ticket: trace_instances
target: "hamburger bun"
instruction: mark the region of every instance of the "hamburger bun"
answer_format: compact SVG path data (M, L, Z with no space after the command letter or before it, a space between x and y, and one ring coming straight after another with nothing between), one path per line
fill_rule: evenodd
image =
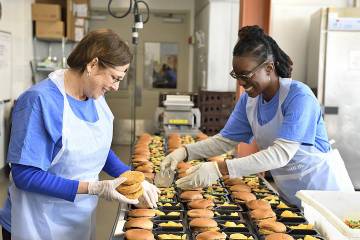
M145 156L141 156L137 155L138 156L134 156L132 160L132 162L138 164L146 162L146 163L149 162L149 157Z
M154 236L151 231L142 229L130 229L132 230L127 230L125 233L125 239L128 240L155 240Z
M129 211L128 214L129 217L146 217L151 218L155 216L156 215L156 211L152 209L133 209Z
M246 206L251 210L258 209L271 209L271 206L268 201L261 199L257 199L259 200L253 200L246 202Z
M281 233L272 233L274 234L267 235L265 238L265 240L293 240L295 239L291 236L287 234Z
M203 197L201 193L202 192L194 191L185 191L181 193L180 196L181 199L187 201L195 200L199 199L203 199Z
M223 233L222 233L215 231L206 231L201 233L196 236L196 240L224 240L226 239L226 235Z
M151 161L148 161L144 162L138 162L135 164L132 164L135 166L136 164L136 167L142 166L153 167L154 167L154 165Z
M155 174L153 173L144 173L145 179L151 182L154 180Z
M217 231L218 229L218 225L216 221L212 219L208 218L194 218L189 222L189 226L194 230L192 231L198 231L202 232L209 231Z
M135 167L144 166L152 166L153 168L153 164L149 161L140 162L136 162L132 161L132 165Z
M143 188L141 187L140 191L133 193L127 194L125 194L123 195L129 199L137 199L141 196L143 195Z
M141 146L139 147L135 147L134 150L134 155L138 155L137 154L141 155L146 154L150 154L150 152L148 148L145 148Z
M143 218L139 217L141 218L133 218L126 221L125 225L125 229L129 229L133 228L144 229L151 230L153 229L153 225L152 221L148 218Z
M153 171L153 167L151 166L144 165L136 167L135 171L139 171L145 173L152 173Z
M193 166L189 163L183 162L181 162L177 164L177 169L187 169Z
M252 200L256 200L256 196L254 194L247 192L233 192L232 194L235 199L238 200L244 201L247 202Z
M271 220L263 220L258 224L259 230L260 233L264 235L275 233L285 233L287 229L285 225L285 224Z
M213 156L215 157L210 157L209 156L208 161L217 162L223 162L224 161L224 157L220 156Z
M193 218L213 218L214 216L214 212L210 210L206 209L192 209L188 211L187 212L188 217Z
M214 205L213 201L206 199L201 199L199 200L192 200L192 201L188 203L188 207L192 209L212 209L215 204Z
M134 183L136 184L129 185L125 186L127 185L120 185L116 188L118 192L119 192L124 195L137 192L141 190L142 186L141 187L141 183Z
M226 180L224 181L226 182L224 182L226 186L231 186L239 184L245 184L243 180L241 179L243 178L230 178Z
M138 171L127 171L120 175L120 177L125 177L127 180L120 185L131 185L137 183L142 183L140 182L144 181L145 177L143 173Z
M267 219L271 219L276 220L276 216L275 212L271 209L255 209L250 212L250 216L252 220L253 219L257 221L259 221Z
M178 179L182 178L187 176L186 170L185 172L179 173L178 175Z
M251 192L251 188L248 185L244 184L236 184L238 185L234 185L230 187L230 191L233 192Z
M150 205L148 203L144 197L143 195L138 198L139 203L135 205L132 205L136 208L141 209L151 209Z

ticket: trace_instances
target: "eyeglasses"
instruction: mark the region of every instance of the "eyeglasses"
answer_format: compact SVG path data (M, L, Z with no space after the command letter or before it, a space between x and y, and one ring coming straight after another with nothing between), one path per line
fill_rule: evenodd
M98 58L100 62L101 61L105 66L112 68L114 68L117 66L112 63L108 61ZM125 76L116 78L115 79L111 76L113 84L117 83L121 81L125 78Z
M258 65L252 70L247 74L236 74L234 70L233 69L230 73L230 76L234 78L234 79L241 80L248 82L249 82L255 73L264 65L269 62L269 60L265 60L265 61Z

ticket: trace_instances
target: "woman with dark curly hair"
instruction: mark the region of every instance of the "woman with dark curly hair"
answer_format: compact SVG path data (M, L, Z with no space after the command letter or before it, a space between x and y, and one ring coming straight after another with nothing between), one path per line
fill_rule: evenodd
M234 148L240 142L248 143L255 139L260 151L249 156L217 163L212 162L200 164L191 168L186 172L190 175L176 181L177 185L182 188L204 187L210 185L223 175L228 175L232 178L239 177L270 170L281 194L290 203L300 205L299 201L295 196L296 191L304 189L325 190L339 190L341 187L331 163L331 150L319 103L309 87L298 81L291 79L292 67L293 63L288 55L279 47L277 43L258 26L247 26L240 29L238 35L239 39L233 50L233 70L229 73L245 90L245 94L242 94L226 124L219 134L197 143L188 145L173 152L165 158L161 165L161 171L170 171L174 170L178 162L188 159L206 158L219 155Z

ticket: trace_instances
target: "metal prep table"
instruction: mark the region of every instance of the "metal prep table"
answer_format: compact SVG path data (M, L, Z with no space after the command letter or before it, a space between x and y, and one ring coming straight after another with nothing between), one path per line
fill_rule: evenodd
M128 206L129 205L120 203L118 209L117 214L114 225L112 229L111 235L109 240L123 240L123 230L122 232L125 222L124 218L125 216L125 211L129 210L128 209ZM278 191L266 180L262 177L263 176L258 175L264 182L268 188L278 194Z

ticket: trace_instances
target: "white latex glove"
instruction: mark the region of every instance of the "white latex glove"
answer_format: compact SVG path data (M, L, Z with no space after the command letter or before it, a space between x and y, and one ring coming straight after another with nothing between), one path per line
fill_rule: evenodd
M186 159L187 155L187 153L184 147L182 147L175 150L164 158L162 162L161 161L160 168L161 172L166 172L170 170L174 172L176 168L178 163Z
M180 188L184 189L201 188L210 186L219 179L222 175L219 170L218 166L216 162L205 162L207 163L202 163L192 167L187 170L186 172L188 175L176 181L176 185Z
M145 180L142 182L143 192L143 196L146 201L151 208L155 208L157 207L158 195L159 197L160 190L154 185Z
M119 177L112 180L97 181L93 182L89 182L88 187L88 194L94 195L98 195L99 197L104 198L107 200L116 200L120 202L131 204L137 204L139 200L135 199L129 199L127 198L123 195L119 193L116 189L119 185L127 180L127 179L123 177Z

